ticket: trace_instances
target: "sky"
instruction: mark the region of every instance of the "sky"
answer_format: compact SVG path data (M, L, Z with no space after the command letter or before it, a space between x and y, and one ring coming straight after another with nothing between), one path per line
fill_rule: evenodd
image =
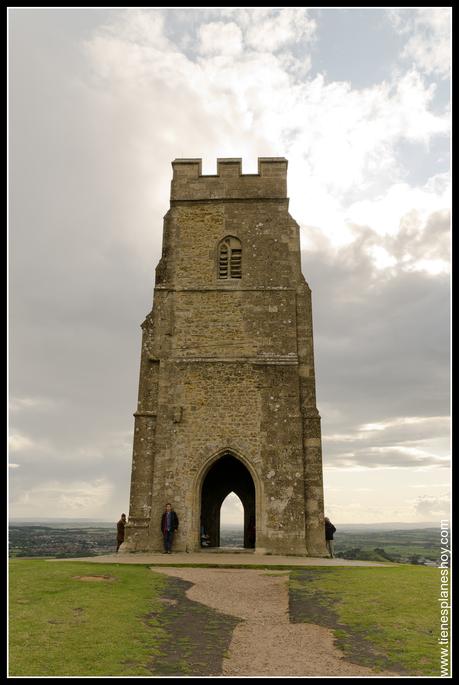
M203 174L215 174L217 157L242 157L243 173L257 173L257 157L286 156L290 212L300 226L303 272L312 291L317 401L322 420L325 512L335 523L426 522L450 517L450 132L451 8L285 8L127 9L9 9L9 515L14 518L83 517L117 521L121 511L128 511L134 418L138 386L142 321L151 309L155 267L161 255L163 217L168 210L173 158L203 158ZM234 495L225 502L222 520L228 524L240 521L241 505Z

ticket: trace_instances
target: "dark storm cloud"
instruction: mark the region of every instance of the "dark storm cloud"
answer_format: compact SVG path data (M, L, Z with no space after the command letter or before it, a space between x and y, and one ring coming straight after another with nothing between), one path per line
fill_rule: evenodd
M303 272L312 290L318 405L321 412L324 436L349 432L349 427L367 423L377 423L404 417L436 417L449 415L449 278L445 275L431 275L422 271L405 272L402 268L375 269L366 249L373 244L374 234L368 229L361 229L361 237L341 250L331 250L322 245L320 252L303 252ZM388 446L430 438L440 435L448 437L448 424L441 424L426 436L427 423L395 426L381 435L375 430L372 438L374 447L383 439ZM427 222L431 242L435 243L435 235L443 237L445 229L445 217L437 213ZM412 246L407 232L396 240L401 254L406 248L423 255L423 241L416 237ZM387 452L385 456L389 465L419 465L415 458ZM380 455L360 451L355 457L357 463L370 466L384 461ZM340 458L335 445L332 454L327 444L325 459L333 463ZM341 451L350 452L344 440Z
M303 254L303 270L312 289L316 358L319 396L327 402L334 401L344 412L350 404L359 404L361 410L353 423L375 421L394 416L435 416L449 412L449 279L444 276L433 276L420 272L387 274L386 270L377 271L371 268L370 260L357 243L334 254Z
M10 321L11 461L19 465L11 471L11 495L15 501L47 483L90 483L109 478L118 497L128 497L132 446L133 413L136 407L141 333L140 325L151 306L155 264L160 255L163 209L146 211L143 188L148 187L144 173L127 152L109 106L74 78L75 63L84 59L71 40L65 48L59 45L59 31L49 32L53 22L43 21L43 14L18 16L12 27L16 53L11 65L11 110L15 115L10 128L10 218ZM151 194L169 182L164 174ZM53 50L62 55L62 60L52 60Z
M52 441L51 452L55 450L67 464L81 445L97 444L104 433L129 430L136 403L138 363L141 335L140 324L151 307L155 263L160 255L162 209L147 212L142 191L147 185L144 174L125 149L111 108L74 77L74 72L81 69L82 51L75 50L76 41L63 51L56 31L50 34L50 26L65 15L57 13L51 22L39 14L16 16L12 26L16 52L11 69L11 107L15 114L10 137L11 176L10 212L13 229L10 238L10 337L12 397L20 406L12 415L11 430L26 436L39 446L46 440ZM45 413L34 401L37 397L52 404ZM52 61L53 50L61 49L62 61ZM35 28L34 40L25 45L31 25ZM169 182L160 178L156 188Z
M327 466L338 468L345 466L363 466L369 468L379 467L390 468L428 467L432 466L449 467L450 463L449 452L449 417L433 417L427 418L411 417L386 423L381 423L350 427L351 431L346 434L325 433L323 437L324 450Z

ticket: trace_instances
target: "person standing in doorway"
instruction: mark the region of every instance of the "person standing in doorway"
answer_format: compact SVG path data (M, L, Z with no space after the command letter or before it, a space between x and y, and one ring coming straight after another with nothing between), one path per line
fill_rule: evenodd
M334 558L334 544L333 535L336 530L335 526L331 523L328 517L324 517L325 527L325 533L326 545L329 552L331 558Z
M118 552L119 548L124 541L125 532L126 516L123 512L120 519L117 523L117 545L116 552Z
M163 535L164 545L164 553L171 553L172 544L173 538L175 532L178 528L179 523L178 518L174 510L173 512L170 502L165 505L165 510L162 516L161 523L161 530Z

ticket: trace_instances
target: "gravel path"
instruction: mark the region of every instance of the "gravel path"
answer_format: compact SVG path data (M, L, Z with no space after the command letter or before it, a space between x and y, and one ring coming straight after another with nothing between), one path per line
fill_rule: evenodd
M313 624L293 624L289 622L288 601L288 572L246 569L189 568L152 567L153 571L190 581L194 584L186 593L189 599L206 605L221 612L242 618L243 622L235 628L229 650L229 657L224 659L222 676L375 676L385 675L396 676L396 673L377 673L368 668L345 661L342 652L334 646L333 632L327 628Z

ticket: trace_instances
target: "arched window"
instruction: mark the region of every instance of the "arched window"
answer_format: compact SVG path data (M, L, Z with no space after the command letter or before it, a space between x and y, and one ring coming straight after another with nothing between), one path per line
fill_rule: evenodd
M240 279L242 274L241 267L242 269L242 248L240 240L231 236L227 236L220 242L218 250L218 279Z

